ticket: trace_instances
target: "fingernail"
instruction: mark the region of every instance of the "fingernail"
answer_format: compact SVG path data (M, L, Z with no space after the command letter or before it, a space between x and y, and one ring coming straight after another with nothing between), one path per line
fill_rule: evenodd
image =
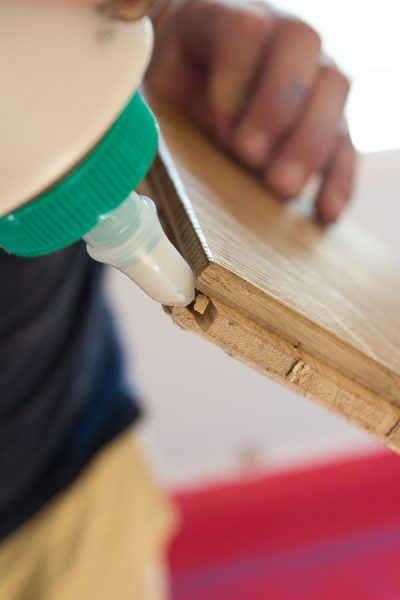
M307 172L303 164L299 162L294 161L280 164L274 167L270 172L268 176L268 180L272 187L284 196L291 197L297 195L301 191L307 180Z
M263 166L266 162L271 145L271 136L265 130L259 129L239 133L236 139L235 146L238 157L244 162L251 167L256 168Z

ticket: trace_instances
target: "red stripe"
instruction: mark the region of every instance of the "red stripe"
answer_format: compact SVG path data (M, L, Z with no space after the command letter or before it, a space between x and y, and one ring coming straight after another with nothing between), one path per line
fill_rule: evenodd
M299 586L312 579L315 589L324 588L324 600L328 597L326 589L359 589L367 579L364 572L367 564L373 569L375 585L370 584L362 596L352 596L352 600L371 598L378 600L391 600L390 582L395 578L397 589L400 589L400 554L397 548L397 529L400 533L400 458L389 452L361 459L341 462L333 465L240 482L226 484L207 489L178 495L177 500L183 512L185 525L171 552L171 563L176 582L185 575L195 572L206 574L215 572L215 568L225 564L225 572L231 565L232 583L226 576L225 589L230 591L230 599L256 600L257 596L250 596L240 591L242 585L247 591L252 584L264 594L266 582L276 590L272 596L258 596L264 599L293 598L300 599L295 595L277 595L279 590ZM266 566L282 555L295 556L300 568L309 548L333 548L338 539L342 545L335 564L318 561L318 552L315 553L315 566L310 574L308 567L291 574L291 581L285 581L285 571L261 578L256 569L250 570L244 581L235 580L235 565L246 564L260 556L267 556ZM365 531L369 536L371 548L365 553L362 547ZM350 553L357 540L361 540L360 555ZM215 597L205 592L203 597L199 585L198 594L192 598ZM222 599L224 591L218 590L218 600ZM387 595L378 596L375 587ZM311 600L309 585L306 599ZM342 580L342 585L334 581L338 577Z

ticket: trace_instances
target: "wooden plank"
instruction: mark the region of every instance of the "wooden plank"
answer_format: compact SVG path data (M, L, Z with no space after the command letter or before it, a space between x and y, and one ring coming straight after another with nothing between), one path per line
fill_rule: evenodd
M207 336L242 360L334 409L387 443L400 447L400 433L395 441L400 415L400 266L380 244L348 220L333 227L325 227L310 219L310 203L296 204L286 208L269 196L258 181L241 168L171 106L153 102L165 141L149 178L152 192L163 211L174 238L195 272L197 289L211 301L217 316L233 309L236 321L241 318L244 340L253 326L264 349L262 363L245 344L240 352L236 352L231 330L219 329L222 317L214 318L213 335L200 327L193 315L194 309L175 310L172 314L178 323ZM272 365L281 346L285 348L285 358L277 371Z
M267 376L326 407L362 428L379 440L394 449L398 449L400 440L399 436L400 408L394 405L388 400L378 396L350 378L289 343L280 337L218 300L213 300L201 294L197 298L195 305L188 308L165 308L176 324L199 335L220 347L231 356L247 364Z

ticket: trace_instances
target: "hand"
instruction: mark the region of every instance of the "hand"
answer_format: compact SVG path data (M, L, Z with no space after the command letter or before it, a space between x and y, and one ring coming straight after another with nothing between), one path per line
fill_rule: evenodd
M323 222L333 222L339 217L351 197L356 158L343 115L343 111L349 90L349 81L334 65L322 57L320 38L312 28L295 18L275 12L262 3L251 4L243 0L196 0L187 2L160 37L149 79L151 86L157 91L177 103L245 166L258 173L267 187L284 200L296 197L313 174L322 174L322 180L316 200L317 215Z

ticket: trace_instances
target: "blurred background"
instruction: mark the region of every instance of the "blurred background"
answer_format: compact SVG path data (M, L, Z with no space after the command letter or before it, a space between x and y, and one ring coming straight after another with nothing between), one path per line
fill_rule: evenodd
M347 455L381 452L381 448L362 433L327 411L270 381L191 334L183 332L173 325L160 307L152 302L115 269L108 273L108 288L120 326L127 352L127 367L130 380L134 380L147 408L146 438L161 479L173 490L256 471L273 472L278 469L316 463ZM336 0L332 2L317 0L277 0L275 4L308 20L321 32L327 51L353 79L353 88L348 106L348 117L355 144L362 154L358 187L349 216L385 242L400 259L399 206L400 182L400 38L398 34L400 7L395 0L381 0L379 4L357 0Z

